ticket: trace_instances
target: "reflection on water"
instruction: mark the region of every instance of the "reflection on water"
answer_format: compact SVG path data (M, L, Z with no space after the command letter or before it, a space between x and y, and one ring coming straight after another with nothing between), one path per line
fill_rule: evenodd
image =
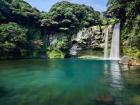
M122 72L120 71L122 71L119 64L117 63L119 62L113 61L111 64L111 69L110 67L111 73L111 81L112 79L111 84L111 88L112 94L115 98L116 102L117 105L123 105L122 101L121 103L121 97L122 99L121 95L124 87L122 86L124 86L123 82L124 82L121 74Z
M115 88L121 90L123 87L123 82L121 74L121 70L119 65L118 62L114 61L111 63L111 70L110 68L111 74L112 85L111 83L112 88Z
M111 61L91 60L69 59L58 59L54 60L32 60L4 61L0 61L0 105L140 105L140 72L138 67L136 71L134 67L132 71L122 72L122 69L116 61Z

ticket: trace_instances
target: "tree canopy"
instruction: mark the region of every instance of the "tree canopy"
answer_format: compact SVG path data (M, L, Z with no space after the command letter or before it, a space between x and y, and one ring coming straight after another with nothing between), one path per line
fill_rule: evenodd
M22 0L0 0L0 22L3 22L4 23L9 21L16 22L20 24L27 25L28 22L30 22L30 24L34 24L38 23L38 21L40 13L37 9L33 8L31 8L33 7L24 1Z
M22 56L22 52L25 51L27 43L27 37L26 39L27 29L23 28L24 27L17 25L19 24L13 23L9 22L11 23L5 24L1 24L0 27L0 49L1 49L0 51L0 55L4 57L9 56Z
M78 32L75 30L77 30L84 27L89 27L89 26L97 24L99 20L99 17L100 13L96 11L91 7L84 5L75 4L65 1L61 1L63 2L59 2L52 6L52 7L48 13L44 13L40 16L42 16L41 25L47 28L48 29L50 29L49 31L49 33L51 29L53 30L56 32L70 32L68 33L73 32L71 33L76 32Z

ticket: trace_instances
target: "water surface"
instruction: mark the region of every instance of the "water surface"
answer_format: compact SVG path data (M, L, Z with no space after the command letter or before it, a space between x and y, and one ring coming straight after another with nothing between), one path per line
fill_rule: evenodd
M0 105L140 105L140 67L134 68L130 68L130 71L125 72L121 71L123 70L119 65L117 61L90 60L74 59L57 59L53 60L18 60L4 61L0 61Z

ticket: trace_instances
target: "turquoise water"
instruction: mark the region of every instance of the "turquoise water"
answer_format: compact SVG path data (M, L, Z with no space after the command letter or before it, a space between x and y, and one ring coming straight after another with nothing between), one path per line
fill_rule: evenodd
M0 61L0 105L140 105L140 67L134 68L130 68L130 71L124 72L122 71L122 67L119 66L117 61L90 60L72 59L57 59L55 60L18 60L4 61Z

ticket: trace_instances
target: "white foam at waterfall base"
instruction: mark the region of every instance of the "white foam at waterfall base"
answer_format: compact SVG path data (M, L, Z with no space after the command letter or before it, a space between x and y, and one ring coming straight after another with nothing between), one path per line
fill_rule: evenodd
M120 23L117 23L114 27L114 29L112 37L111 51L110 54L110 59L115 60L119 60L120 58Z

